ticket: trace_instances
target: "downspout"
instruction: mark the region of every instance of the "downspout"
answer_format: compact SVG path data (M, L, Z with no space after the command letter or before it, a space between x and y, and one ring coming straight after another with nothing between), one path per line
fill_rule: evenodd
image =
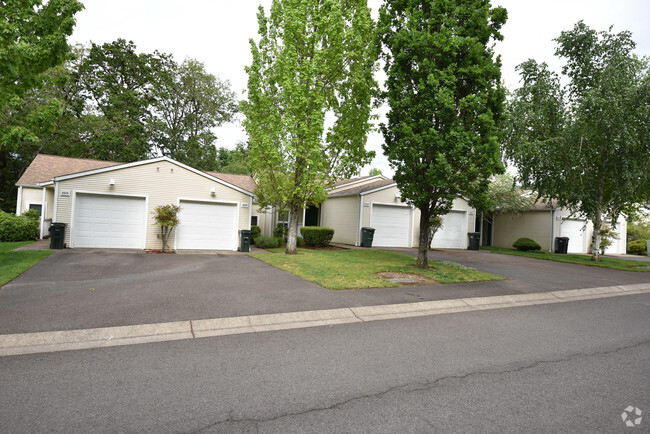
M18 189L17 198L16 211L16 215L19 216L21 215L22 195L22 191L23 187L19 185Z
M46 187L43 187L42 192L41 210L40 221L39 239L43 239L43 229L46 210L45 202L46 198Z
M555 228L555 215L556 211L554 207L551 210L551 235L549 251L551 254L554 250L554 246Z
M359 212L358 227L356 237L356 246L360 246L360 241L361 233L360 233L362 225L363 202L363 195L359 193Z
M54 222L57 220L57 216L58 196L58 182L54 181L54 198L53 211L52 222Z
M252 222L251 224L252 219L253 209L253 198L251 195L249 202L249 211L248 226L248 230L251 230Z

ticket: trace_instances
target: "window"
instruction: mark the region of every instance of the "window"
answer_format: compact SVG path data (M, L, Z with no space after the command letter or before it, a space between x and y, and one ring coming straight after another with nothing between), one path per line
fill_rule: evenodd
M258 224L258 216L251 216L251 226L257 226Z
M33 203L28 205L28 209L31 210L36 210L41 216L42 210L42 204L38 203Z

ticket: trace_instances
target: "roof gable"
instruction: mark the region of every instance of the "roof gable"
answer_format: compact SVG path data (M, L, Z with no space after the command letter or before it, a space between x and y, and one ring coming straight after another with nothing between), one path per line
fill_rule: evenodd
M335 190L329 193L329 197L337 197L354 195L358 195L381 189L390 187L396 185L395 181L391 179L387 179L383 178L376 181L348 188L341 191Z

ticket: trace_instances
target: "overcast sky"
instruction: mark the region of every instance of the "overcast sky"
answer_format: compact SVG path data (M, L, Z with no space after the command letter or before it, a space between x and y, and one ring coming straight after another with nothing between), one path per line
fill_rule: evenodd
M230 81L233 89L242 97L248 78L243 68L251 62L249 39L257 36L257 7L261 4L267 12L272 0L82 0L86 8L77 15L77 24L70 42L87 44L91 41L100 44L120 38L134 41L140 52L158 51L172 54L179 63L189 56L204 63L208 72ZM559 64L553 56L555 45L552 40L563 30L571 29L576 22L583 19L589 27L599 30L605 30L613 25L616 32L626 30L632 31L639 55L650 56L650 27L647 22L650 15L650 0L493 0L491 4L505 7L508 11L508 21L502 30L505 40L496 45L496 50L502 57L504 82L509 89L518 87L518 77L515 71L515 66L530 58L546 62L559 72ZM239 141L245 141L247 137L238 123L218 128L218 146L233 147ZM362 170L363 175L373 166L380 168L385 175L392 175L392 171L381 151L382 135L374 132L369 139L368 148L377 151L377 157L373 163ZM375 17L382 0L368 0Z

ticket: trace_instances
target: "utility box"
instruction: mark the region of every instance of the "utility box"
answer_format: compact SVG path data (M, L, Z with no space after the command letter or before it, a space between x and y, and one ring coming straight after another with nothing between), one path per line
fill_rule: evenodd
M375 228L367 227L363 227L362 230L362 234L361 247L372 247L372 244L374 236Z
M568 248L569 238L567 237L556 237L555 240L554 252L557 254L567 254Z
M50 249L63 249L66 247L64 242L65 238L65 234L67 225L68 224L64 223L53 222L49 228L50 236Z
M242 252L250 252L251 236L251 230L241 230L240 233L240 249L238 249Z
M468 233L469 241L468 250L479 250L480 242L480 232L470 232Z

